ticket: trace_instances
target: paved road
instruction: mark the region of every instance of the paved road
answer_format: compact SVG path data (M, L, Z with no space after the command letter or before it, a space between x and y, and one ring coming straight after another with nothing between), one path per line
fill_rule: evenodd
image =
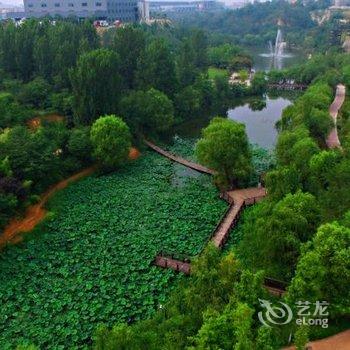
M350 330L345 331L332 336L320 340L309 342L307 345L307 349L310 350L349 350L350 348ZM295 346L290 346L292 347L284 348L284 350L295 350Z
M337 121L338 113L344 102L345 98L346 89L344 85L340 84L337 87L336 94L335 98L329 109L330 116L332 117L334 123L334 127L331 131L326 141L328 148L341 148L340 140L339 139L337 129Z

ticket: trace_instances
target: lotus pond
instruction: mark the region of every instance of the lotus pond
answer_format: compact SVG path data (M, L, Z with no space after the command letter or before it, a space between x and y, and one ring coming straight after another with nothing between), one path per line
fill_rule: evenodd
M210 177L203 175L181 181L181 186L173 186L174 164L156 154L146 152L141 158L118 172L105 176L92 176L72 185L57 194L50 203L51 217L44 223L22 244L6 248L0 255L0 350L12 349L19 343L32 343L44 349L85 348L90 347L92 334L100 322L111 326L117 322L131 322L151 316L160 304L164 303L170 291L183 276L168 270L164 270L151 265L159 250L164 249L190 255L199 254L227 205L218 198L218 193L211 183Z

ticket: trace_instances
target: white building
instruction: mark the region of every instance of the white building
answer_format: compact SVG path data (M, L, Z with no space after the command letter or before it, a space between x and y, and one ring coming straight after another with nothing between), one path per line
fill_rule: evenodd
M32 17L59 16L63 17L74 16L81 18L92 17L102 19L107 19L120 20L124 22L131 22L138 21L139 15L138 0L24 0L25 16L29 18Z

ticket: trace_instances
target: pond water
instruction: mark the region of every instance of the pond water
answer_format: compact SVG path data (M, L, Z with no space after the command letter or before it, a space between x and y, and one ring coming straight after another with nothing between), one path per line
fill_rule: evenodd
M283 92L279 91L277 95L269 94L264 98L252 97L239 99L235 101L235 105L227 111L227 117L245 124L248 137L250 142L258 145L263 148L270 150L274 148L277 138L277 131L275 127L276 122L281 118L283 109L290 105L301 94L297 92ZM194 119L182 124L175 129L175 134L183 138L198 139L201 135L201 130L210 123L210 119L201 118L203 119Z
M254 105L257 100L247 99L242 100L240 105L227 111L228 118L242 123L246 125L246 131L250 142L256 144L265 149L273 149L276 143L277 137L277 131L275 127L276 122L280 119L283 109L292 104L293 97L278 97L266 96L265 102L266 106L260 110L255 110Z
M294 65L302 63L306 58L304 54L298 51L290 51L286 50L282 57L274 59L270 54L267 47L266 48L260 47L251 47L246 49L248 53L252 56L253 60L253 68L257 71L269 71L272 69L282 69L290 67Z

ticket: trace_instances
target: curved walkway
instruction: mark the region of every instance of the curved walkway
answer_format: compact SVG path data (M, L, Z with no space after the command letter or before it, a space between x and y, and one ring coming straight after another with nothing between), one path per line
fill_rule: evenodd
M41 199L37 204L30 206L27 210L24 219L14 219L6 226L4 231L0 236L0 249L4 246L9 243L16 243L21 241L20 233L25 233L30 231L34 229L36 225L42 221L45 217L46 213L44 206L51 197L58 191L68 186L72 182L76 181L91 174L95 171L95 167L90 167L85 169L58 183L42 195Z
M215 171L199 164L189 161L181 157L175 155L169 152L168 152L152 143L152 142L145 140L144 139L145 144L153 150L158 153L173 161L192 169L201 173L205 173L210 175L214 175Z
M337 119L339 111L341 108L345 100L345 96L346 90L345 86L343 84L339 84L337 85L336 94L334 100L329 109L329 112L334 124L334 126L331 131L326 141L327 146L332 149L337 148L341 148L341 144L338 136L337 127Z

